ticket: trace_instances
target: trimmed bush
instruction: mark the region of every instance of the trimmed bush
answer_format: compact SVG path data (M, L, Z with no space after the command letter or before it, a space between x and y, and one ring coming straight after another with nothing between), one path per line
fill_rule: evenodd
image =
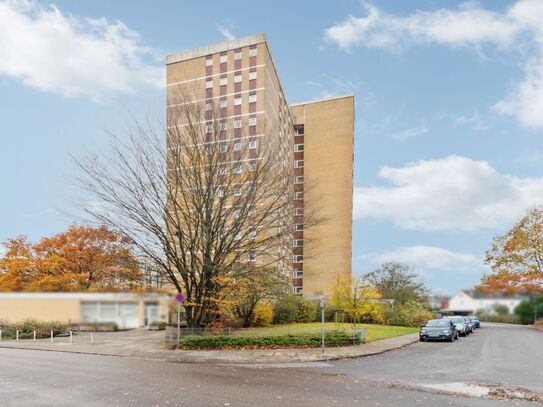
M292 335L286 336L250 337L224 336L205 335L203 336L193 336L183 338L180 342L180 347L184 349L225 349L248 348L283 348L295 347L304 348L321 346L321 336L317 335L297 336ZM346 346L360 343L359 339L340 333L325 335L326 346Z
M26 320L17 323L13 323L5 321L0 321L0 329L2 329L2 335L3 339L12 339L16 338L16 330L19 330L19 339L28 339L33 338L33 331L36 330L36 338L46 338L50 337L50 331L53 330L53 335L58 335L64 333L68 330L68 325L63 323L53 321L51 322L41 322L30 320Z

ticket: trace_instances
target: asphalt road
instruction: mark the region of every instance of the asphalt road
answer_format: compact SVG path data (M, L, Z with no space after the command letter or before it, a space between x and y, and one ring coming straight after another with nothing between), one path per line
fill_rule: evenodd
M517 400L496 400L441 394L425 385L461 382L470 382L529 387L533 391L543 391L543 333L524 328L501 328L486 326L471 336L454 343L419 343L400 350L361 359L324 363L271 366L235 366L182 364L132 358L109 357L53 352L12 349L0 349L0 406L293 406L300 407L311 406L490 406L537 405L537 403Z

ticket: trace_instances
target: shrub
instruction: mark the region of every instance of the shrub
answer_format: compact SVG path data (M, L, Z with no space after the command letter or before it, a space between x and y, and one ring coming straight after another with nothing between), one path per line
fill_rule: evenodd
M33 338L33 333L36 329L36 338L48 338L50 335L50 331L53 330L53 335L57 335L65 332L69 329L67 324L54 321L50 322L42 322L31 320L26 320L21 322L13 323L5 321L0 321L0 329L2 329L2 337L6 339L11 339L16 337L16 331L19 330L19 338L24 339Z
M539 316L543 315L543 297L539 298L533 298L528 301L522 301L515 309L515 315L517 315L519 319L521 324L533 324L537 313Z
M517 315L508 314L510 315L505 315L487 314L483 312L479 312L475 315L477 315L481 322L491 322L500 323L519 324L523 323Z
M293 336L294 335L284 336L255 337L218 336L207 335L195 337L195 336L183 338L180 342L180 346L185 349L213 349L246 348L269 348L292 347L317 347L321 346L321 336L315 335ZM333 333L335 334L326 335L325 340L327 346L345 346L359 343L359 339L340 333Z
M273 324L285 324L292 323L296 321L298 311L296 305L293 301L289 300L283 300L275 304L273 311Z
M253 325L260 327L266 327L271 326L273 319L273 309L270 305L260 304L255 308L254 314L254 318Z
M304 299L300 297L296 299L297 313L296 318L296 322L301 323L313 322L315 319L315 314L314 307L313 303Z
M421 303L414 301L409 301L402 304L397 304L393 306L388 305L384 307L384 320L388 325L416 327L422 325L428 320L433 318L433 314L424 307Z

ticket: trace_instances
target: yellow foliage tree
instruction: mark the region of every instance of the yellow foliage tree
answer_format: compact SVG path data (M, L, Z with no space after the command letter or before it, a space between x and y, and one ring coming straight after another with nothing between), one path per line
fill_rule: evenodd
M381 297L378 291L374 288L366 284L361 277L354 279L351 275L346 277L340 277L337 282L332 288L333 292L329 300L333 308L337 311L341 313L352 323L369 322L382 322L383 318L381 305L379 301Z

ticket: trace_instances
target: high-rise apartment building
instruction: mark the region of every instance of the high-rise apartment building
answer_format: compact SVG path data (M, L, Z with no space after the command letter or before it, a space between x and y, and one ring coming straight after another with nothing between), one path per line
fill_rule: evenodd
M233 129L233 137L244 143L255 146L263 136L275 142L276 159L293 168L294 213L287 217L292 231L287 254L293 259L280 267L291 277L293 293L309 296L329 293L340 276L351 275L351 242L354 128L354 97L350 95L295 104L289 106L265 35L259 34L200 48L180 52L166 57L168 110L176 103L176 97L180 92L192 95L193 103L201 103L210 111L218 106L222 126ZM304 216L310 216L305 229Z

